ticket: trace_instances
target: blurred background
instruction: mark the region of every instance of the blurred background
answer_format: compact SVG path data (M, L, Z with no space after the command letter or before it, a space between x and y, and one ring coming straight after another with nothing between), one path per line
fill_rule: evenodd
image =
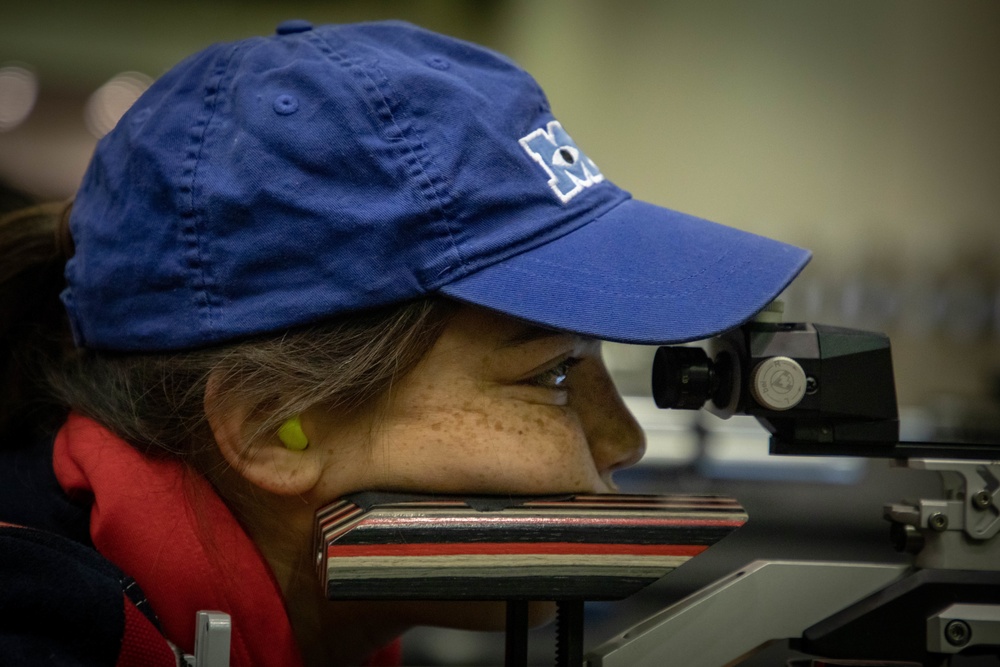
M280 20L303 17L315 23L400 18L498 49L515 59L540 81L562 123L608 177L640 198L810 248L815 259L785 295L786 318L886 331L892 339L904 431L910 438L996 438L1000 429L1000 4L992 0L601 0L241 1L10 0L0 21L0 181L6 186L2 205L72 196L96 141L152 80L188 54L212 42L270 33ZM675 490L735 494L753 517L748 527L629 603L590 606L589 646L621 630L645 614L754 557L816 555L889 560L880 507L904 494L934 492L936 480L888 470L883 461L769 459L765 436L756 423L658 411L649 403L648 372L652 349L608 345L607 361L650 437L647 462L619 477L624 491L661 493ZM418 630L408 642L409 664L489 664L502 659L502 638Z

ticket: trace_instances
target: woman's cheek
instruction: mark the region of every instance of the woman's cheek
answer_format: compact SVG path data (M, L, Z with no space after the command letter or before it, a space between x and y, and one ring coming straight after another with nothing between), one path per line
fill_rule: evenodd
M477 492L526 494L592 490L599 477L584 437L572 428L555 429L551 426L534 430L529 428L494 430L475 442L467 441L451 446L443 445L433 458L439 460L445 483L472 486Z
M522 429L515 429L501 437L494 438L480 463L490 468L494 479L506 482L503 491L512 491L522 493L547 493L591 491L601 487L600 477L593 460L584 434L571 423L550 422L533 429L530 423Z
M385 472L388 484L416 491L459 493L505 493L526 494L597 490L602 487L580 419L569 408L543 403L533 403L511 395L488 397L480 395L462 400L441 401L436 404L425 400L395 405L394 419L382 430L381 451L374 465Z

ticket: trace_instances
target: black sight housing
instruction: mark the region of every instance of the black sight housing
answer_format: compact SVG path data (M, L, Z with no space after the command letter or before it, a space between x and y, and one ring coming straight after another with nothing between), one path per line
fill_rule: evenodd
M753 416L771 433L771 453L879 456L888 456L899 443L899 424L890 343L885 334L817 324L753 322L709 341L706 348L681 346L659 347L654 359L652 379L653 397L659 408L697 409L704 407L724 418L738 413Z

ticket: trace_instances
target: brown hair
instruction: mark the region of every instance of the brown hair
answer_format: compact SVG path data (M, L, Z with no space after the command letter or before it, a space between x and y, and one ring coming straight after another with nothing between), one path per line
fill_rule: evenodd
M67 321L59 299L63 284L64 251L69 249L59 237L69 207L65 202L29 207L0 217L0 437L6 442L23 438L33 431L52 427L64 411L51 401L44 383L46 360L60 357L71 342Z
M26 427L55 428L68 407L96 420L151 456L175 456L196 463L200 450L213 443L204 409L204 393L210 375L218 380L222 407L235 403L254 408L252 421L244 425L249 441L274 432L283 420L316 404L350 408L361 406L386 393L393 382L411 369L433 345L453 309L449 301L433 297L347 316L293 330L214 347L173 353L127 354L74 349L58 295L64 285L63 268L73 249L66 230L68 204L35 207L0 219L0 342L4 346L0 377L4 399L0 416L0 438L22 437Z

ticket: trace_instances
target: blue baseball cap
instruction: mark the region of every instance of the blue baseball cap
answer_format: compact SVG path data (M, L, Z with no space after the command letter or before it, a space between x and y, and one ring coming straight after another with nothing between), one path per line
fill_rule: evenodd
M98 145L75 200L70 223L76 251L67 264L63 299L79 346L118 351L162 351L194 348L290 328L436 293L496 310L543 326L613 341L655 344L702 339L746 322L784 289L810 258L805 250L633 199L609 180L559 123L538 83L510 60L484 48L400 22L321 26L289 20L272 36L214 45L180 63L156 81Z

